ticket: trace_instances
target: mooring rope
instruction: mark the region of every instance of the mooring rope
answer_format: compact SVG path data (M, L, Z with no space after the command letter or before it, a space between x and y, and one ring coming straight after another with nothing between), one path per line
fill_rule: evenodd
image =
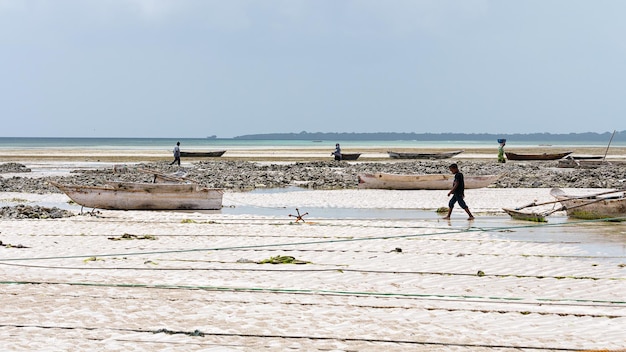
M72 330L85 330L90 331L105 330L123 332L157 334L162 333L172 335L186 335L199 338L208 336L221 337L234 337L251 338L274 339L292 339L301 340L326 341L361 342L384 344L399 344L433 346L459 347L478 348L532 350L563 351L591 351L588 349L524 345L486 344L453 342L442 342L423 340L408 340L358 337L336 336L304 335L289 335L222 332L206 332L198 330L191 331L179 330L172 330L164 328L153 330L134 328L94 327L64 325L6 324L0 324L0 327L23 328L34 329L32 328L47 329ZM138 341L148 343L170 343L170 341L152 341Z
M606 218L601 220L583 220L564 223L551 224L549 223L537 225L537 224L528 225L510 226L487 228L469 228L455 229L446 231L420 234L392 235L388 235L369 237L332 239L294 242L246 245L219 247L198 248L186 249L137 252L117 253L91 254L63 256L33 257L11 258L1 258L0 262L15 261L45 260L87 258L94 257L106 257L123 256L146 255L162 254L183 253L206 251L218 251L239 249L268 248L283 246L310 245L317 244L342 243L349 242L397 239L425 237L454 234L477 232L495 232L534 227L557 227L574 226L583 223L589 223L603 221L607 221ZM615 218L618 219L626 219L626 218Z
M0 285L59 285L93 287L124 288L172 289L189 290L197 290L227 292L251 292L274 293L327 295L348 296L396 297L421 298L427 298L432 297L456 299L475 299L491 301L518 302L522 302L532 300L539 302L553 302L593 304L626 305L626 301L616 300L581 299L571 298L535 298L513 297L486 296L472 295L456 295L417 293L372 292L316 289L278 288L256 287L235 287L200 285L149 284L133 283L105 283L83 282L39 281L0 281Z
M423 275L456 276L477 276L477 273L469 273L447 272L424 271L379 270L346 268L338 266L331 268L323 268L309 269L305 268L293 269L241 268L170 268L136 267L83 267L61 266L30 265L11 263L4 263L0 262L0 265L28 268L49 269L76 270L116 271L123 270L150 271L225 271L252 272L267 272L272 273L276 272L285 273L289 272L296 273L337 272L366 273L373 274ZM552 279L561 280L565 279L580 280L606 280L615 281L626 280L626 277L603 277L560 275L561 276L545 275L502 274L494 274L482 273L480 277L511 278L519 278ZM315 263L322 266L332 264L323 264Z

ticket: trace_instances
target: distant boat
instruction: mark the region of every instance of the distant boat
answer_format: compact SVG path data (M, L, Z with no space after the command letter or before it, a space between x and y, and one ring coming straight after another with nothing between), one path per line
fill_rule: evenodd
M560 159L572 153L572 150L567 152L553 153L531 154L521 154L509 152L504 152L508 160L555 160Z
M62 184L52 181L48 182L58 188L79 205L90 208L117 210L210 210L221 209L222 205L223 189L206 188L194 183L144 183L122 182L112 182L104 186L86 186Z
M426 153L401 152L387 151L388 155L392 158L401 159L441 159L450 158L463 152L463 150L459 150L450 152Z
M220 157L227 151L225 150L221 150L219 151L198 152L189 152L181 151L180 154L181 157Z
M378 173L366 173L357 175L358 179L358 188L371 189L415 190L440 190L451 189L454 178L454 174L400 174ZM500 175L485 175L481 176L464 176L465 189L470 189L487 187L501 177Z
M361 153L342 153L341 155L341 159L344 160L356 160L360 157Z

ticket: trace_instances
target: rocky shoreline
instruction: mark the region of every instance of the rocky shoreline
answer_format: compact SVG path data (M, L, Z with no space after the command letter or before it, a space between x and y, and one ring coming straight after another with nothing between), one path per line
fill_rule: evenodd
M354 163L329 161L286 163L263 163L244 161L205 161L193 163L191 167L180 168L163 162L141 164L119 168L106 168L91 170L74 170L67 176L50 176L38 178L16 176L8 177L0 177L0 192L51 193L61 192L46 182L50 180L83 185L101 185L108 181L124 181L151 182L151 175L138 170L145 169L163 173L175 173L182 174L206 187L222 188L235 191L248 191L261 188L282 188L295 186L311 189L356 189L358 184L357 174L381 172L404 174L410 173L417 174L449 173L448 166L452 161L448 160L421 160L395 163L383 162ZM624 188L626 184L626 173L623 166L615 165L607 165L593 169L571 169L557 168L555 161L512 162L500 164L489 161L458 160L461 171L466 175L504 174L492 187L501 188ZM30 172L30 170L20 163L0 164L0 173Z

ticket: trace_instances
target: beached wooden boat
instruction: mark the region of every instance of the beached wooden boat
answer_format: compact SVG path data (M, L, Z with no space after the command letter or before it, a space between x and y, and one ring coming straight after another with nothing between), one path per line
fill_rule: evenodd
M443 159L450 158L459 154L463 152L463 150L459 150L455 151L449 152L425 153L403 152L399 152L387 151L388 155L392 158L401 159Z
M218 151L198 152L189 152L181 151L180 153L181 157L220 157L227 151L225 150L220 150Z
M563 205L569 217L581 219L609 219L621 221L626 221L626 197L624 197L624 190L619 190L587 196L578 196L568 195L562 190L558 188L553 188L550 193L554 197Z
M508 160L555 160L560 159L572 153L572 150L567 152L552 153L532 154L521 154L510 152L504 152Z
M573 159L569 158L565 158L558 160L557 167L562 168L597 168L603 166L608 166L613 164L608 161L600 159L601 160L589 159L583 159L579 160L577 159Z
M104 186L85 186L61 184L50 180L50 183L61 190L76 203L85 207L92 208L118 210L206 210L221 209L222 203L223 190L203 187L195 183L145 183L123 182L112 182Z
M571 154L566 157L566 158L570 159L579 160L598 160L605 159L605 156L599 155L591 155L575 154Z
M369 189L417 190L440 190L451 189L454 178L454 174L399 174L377 173L358 174L358 188ZM464 178L466 189L481 188L486 187L495 182L501 175L466 176Z
M361 153L342 153L341 156L342 156L342 160L356 160L360 157Z
M547 222L546 218L545 218L548 214L533 212L524 212L515 209L503 208L504 211L508 214L514 219L521 220L539 222Z

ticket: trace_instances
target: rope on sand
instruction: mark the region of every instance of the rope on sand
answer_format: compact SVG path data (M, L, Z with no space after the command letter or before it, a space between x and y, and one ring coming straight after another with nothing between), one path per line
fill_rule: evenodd
M28 265L12 263L4 263L0 262L0 265L28 268L71 270L85 270L106 271L110 270L114 271L125 270L148 271L224 271L253 272L306 273L332 272L351 273L384 274L413 275L463 276L473 277L478 275L474 273L445 272L423 271L376 270L368 269L355 269L345 268L337 266L332 268L310 269L298 268L300 269L277 269L255 268L216 268L212 267L206 268L164 268L142 267L82 267L60 266L34 265ZM561 280L565 279L580 280L606 280L615 281L626 280L626 277L603 277L581 276L564 276L508 274L486 274L482 273L480 277L509 278L517 278L552 279ZM332 264L315 264L329 266Z
M423 340L404 340L358 337L332 336L308 335L291 335L240 333L222 332L205 332L198 330L190 331L165 329L163 328L155 330L141 329L106 327L93 327L61 325L9 324L0 324L1 328L29 328L71 330L85 330L90 331L105 330L123 332L156 334L161 333L172 335L186 335L194 337L203 337L207 336L224 337L261 338L266 339L270 338L277 339L290 339L320 341L363 342L373 343L435 346L461 347L478 348L511 349L562 351L590 351L589 349L535 346L492 344L479 344L455 342L439 342ZM134 342L157 343L180 343L171 341L143 341L131 340ZM212 343L212 346L223 346L225 345ZM191 342L185 341L185 346ZM111 340L108 336L105 340ZM118 340L114 338L112 340Z
M491 232L506 231L515 229L543 227L559 227L574 226L582 223L603 222L617 219L621 220L626 218L615 218L611 219L584 220L558 224L553 224L549 223L543 224L535 224L487 228L477 228L455 229L447 231L418 234L377 236L373 237L353 238L308 241L287 243L276 243L236 246L220 247L198 248L174 250L151 251L139 252L117 253L91 254L64 256L34 257L10 258L1 258L0 262L42 260L69 259L100 257L108 257L161 254L184 253L207 251L217 251L243 249L264 248L268 248L284 246L309 245L318 244L339 243L363 241L382 240L424 237L443 235L479 232Z
M0 285L60 285L94 287L123 288L175 289L186 290L196 290L230 292L249 292L272 293L295 294L330 295L345 296L362 296L381 297L404 298L443 298L459 300L470 300L501 301L513 303L520 303L532 301L536 301L536 304L553 303L568 303L578 305L583 304L622 305L626 305L626 301L612 300L581 299L565 298L560 299L552 298L535 298L511 297L484 296L472 295L452 295L417 293L402 293L380 292L351 291L308 289L271 288L249 287L236 287L193 285L149 284L129 283L102 283L78 282L35 281L0 281Z

